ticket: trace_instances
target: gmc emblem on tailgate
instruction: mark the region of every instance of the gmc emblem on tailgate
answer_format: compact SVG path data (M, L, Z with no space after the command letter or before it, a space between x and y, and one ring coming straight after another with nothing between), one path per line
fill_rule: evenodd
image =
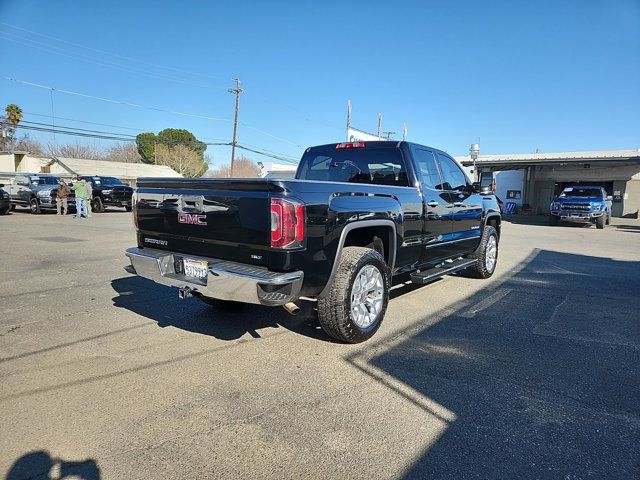
M197 225L205 226L207 225L206 216L207 215L182 213L178 213L178 223Z

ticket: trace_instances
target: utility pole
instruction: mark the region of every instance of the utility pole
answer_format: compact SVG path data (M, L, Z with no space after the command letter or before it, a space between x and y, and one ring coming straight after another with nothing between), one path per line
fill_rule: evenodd
M378 125L377 132L378 140L380 140L383 138L381 137L382 131L382 118L383 118L382 114L379 114L378 117Z
M230 177L233 177L233 173L235 156L235 150L237 142L237 126L238 122L239 102L239 96L244 90L240 86L241 81L237 78L231 79L236 83L236 87L228 90L230 93L235 94L235 110L233 131L233 135L231 155L230 173Z

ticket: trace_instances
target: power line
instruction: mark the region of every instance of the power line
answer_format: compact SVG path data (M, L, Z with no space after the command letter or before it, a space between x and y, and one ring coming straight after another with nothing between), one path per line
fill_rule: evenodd
M217 121L231 122L231 120L225 118L221 118L183 112L169 110L157 107L146 106L139 104L102 97L53 87L32 82L25 81L2 75L1 77L9 81L34 87L86 98L97 100L108 103L124 105L131 107L144 109L177 115Z
M106 67L116 68L129 73L144 75L149 77L203 88L220 89L224 89L224 87L214 86L206 84L197 83L179 78L121 65L111 62L105 62L96 60L92 58L81 55L69 53L55 46L41 43L34 40L23 38L11 33L0 31L0 35L4 35L3 39L9 41L51 53L87 62ZM16 38L6 38L7 34L8 35Z
M0 78L4 78L5 80L38 88L96 100L108 103L161 112L176 115L216 121L232 122L230 119L207 116L205 115L174 111L157 107L146 106L130 102L118 100L62 89L10 77L1 74ZM244 123L240 123L240 125L270 137L290 144L300 148L305 148L296 142L278 136Z
M4 22L0 22L1 25L45 38L80 48L118 58L134 62L140 64L144 64L158 68L169 70L189 75L210 78L216 80L221 80L225 78L221 77L216 77L200 73L192 72L183 69L157 64L143 60L121 55L103 50L72 42L21 27Z
M235 146L240 149L252 152L257 154L276 159L292 164L298 163L298 161L294 161L289 158L261 151L254 149L239 144Z

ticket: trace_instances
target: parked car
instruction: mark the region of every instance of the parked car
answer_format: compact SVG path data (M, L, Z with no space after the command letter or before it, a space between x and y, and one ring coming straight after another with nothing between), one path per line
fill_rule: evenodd
M134 220L137 231L137 246L125 251L131 263L126 270L165 285L179 287L180 297L195 296L208 303L231 301L284 307L293 314L298 310L294 302L303 297L317 300L318 319L325 332L338 340L355 343L369 339L378 329L385 315L392 281L410 280L421 285L449 273L467 269L474 277L489 278L496 269L501 222L498 204L490 188L471 183L457 163L447 153L411 142L343 142L308 148L301 159L295 179L138 179L134 202Z
M129 213L132 209L131 205L133 188L125 184L115 177L103 176L92 176L81 176L92 184L92 188L93 198L91 202L92 211L100 213L105 211L106 207L124 207Z
M8 213L11 209L10 194L2 188L6 185L0 183L0 215L4 215Z
M576 223L589 224L594 223L598 229L602 229L610 223L611 213L612 197L608 196L604 188L600 186L583 186L579 185L564 188L560 195L554 199L550 206L550 225L555 226L561 221Z
M14 177L13 181L10 187L10 193L12 209L17 206L29 208L32 214L38 214L45 210L56 210L56 196L61 175L52 174L20 173ZM68 199L69 209L75 210L73 192L71 192Z

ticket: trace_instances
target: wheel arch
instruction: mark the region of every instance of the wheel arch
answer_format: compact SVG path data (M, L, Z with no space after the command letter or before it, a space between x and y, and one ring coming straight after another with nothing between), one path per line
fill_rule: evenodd
M375 237L381 238L384 246L384 252L383 256L390 269L393 270L395 264L396 254L396 225L392 220L386 219L379 219L377 220L366 220L354 222L346 225L341 233L338 246L329 277L327 283L317 298L322 298L326 297L331 289L340 261L342 250L347 246L366 246L370 244Z
M496 230L499 239L501 235L501 216L496 213L492 213L494 214L490 214L486 217L484 225L486 226L488 225L493 226Z

